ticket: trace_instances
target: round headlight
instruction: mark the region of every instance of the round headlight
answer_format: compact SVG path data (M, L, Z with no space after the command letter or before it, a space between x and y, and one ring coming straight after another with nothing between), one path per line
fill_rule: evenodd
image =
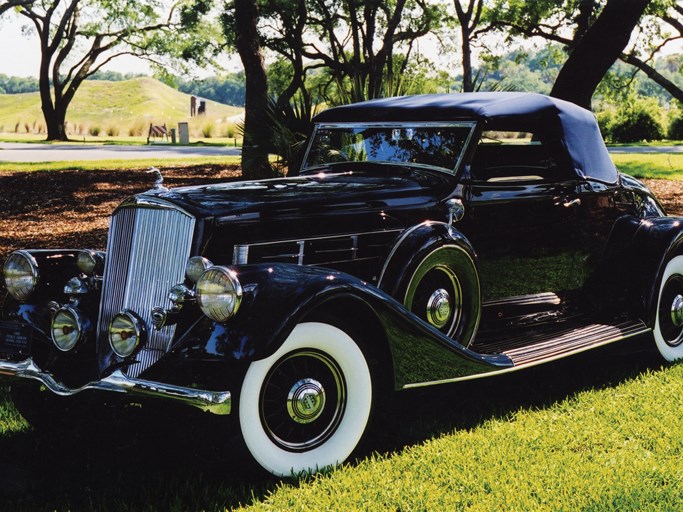
M78 312L69 307L62 307L57 311L53 317L51 325L51 337L56 347L61 351L66 352L72 350L78 344L82 337L83 331L83 323Z
M205 271L213 265L208 259L200 256L196 256L189 259L186 266L186 276L194 283L196 283Z
M39 274L37 262L31 254L25 251L14 251L7 259L4 266L4 277L5 285L9 293L18 301L25 301L35 289L39 280Z
M109 340L112 350L119 356L124 358L129 356L134 353L138 346L142 343L145 331L143 322L135 315L129 311L125 310L111 318L109 329Z
M224 267L216 266L210 268L204 272L198 281L196 286L198 304L206 316L217 322L224 322L236 313L239 308L242 297L242 288L235 274Z
M91 250L84 250L79 252L77 259L77 266L80 271L87 276L91 276L96 274L99 269L101 271L103 264L102 256L96 252Z

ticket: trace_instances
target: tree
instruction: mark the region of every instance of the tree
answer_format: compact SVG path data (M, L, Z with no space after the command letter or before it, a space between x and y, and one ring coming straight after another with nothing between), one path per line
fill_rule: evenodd
M244 67L246 87L245 104L244 139L242 151L242 172L245 177L252 179L273 176L273 171L268 160L268 143L269 135L267 109L268 99L268 88L264 61L257 24L259 18L257 0L234 0L234 41Z
M467 8L463 7L461 0L453 0L453 1L460 27L461 37L463 80L463 92L472 92L474 88L471 57L471 45L475 30L479 25L482 18L483 8L483 0L468 0Z
M683 38L683 8L674 0L609 0L604 4L596 0L537 0L533 2L525 2L518 0L496 0L490 13L491 25L502 30L511 38L517 36L528 38L537 37L564 45L570 54L576 49L608 5L612 6L610 16L612 25L604 27L609 33L618 28L621 33L618 39L622 42L629 37L636 42L627 49L623 48L617 58L641 71L675 98L683 101L683 90L648 63L656 59L656 53L672 42ZM617 40L600 40L602 35L595 32L574 59L579 61L582 54L591 60L597 59L599 54L614 53L613 49ZM645 12L633 26L629 27L643 3L647 4ZM677 36L665 35L661 29L665 25L678 32ZM568 71L563 80L584 80L582 75L570 75ZM594 69L589 69L585 81L594 82ZM571 89L571 85L559 85L566 90ZM585 92L581 101L586 104Z
M401 90L401 77L406 70L418 40L438 27L444 15L442 3L425 0L396 0L391 2L374 0L260 0L262 8L262 34L264 46L278 54L291 64L291 83L281 94L281 103L298 93L307 96L306 74L315 69L323 69L328 75L332 84L350 101L355 101L396 94Z
M115 58L128 54L151 59L160 47L161 33L170 33L179 27L177 15L179 10L174 7L168 8L159 0L141 4L135 0L46 0L40 1L0 0L0 13L12 10L28 21L40 43L41 59L38 75L40 90L41 105L47 128L47 140L69 140L65 128L67 110L82 82Z
M608 0L597 19L587 28L579 22L574 45L568 58L561 70L551 92L553 96L573 102L590 110L592 96L598 85L609 69L620 56L626 47L633 31L651 0Z

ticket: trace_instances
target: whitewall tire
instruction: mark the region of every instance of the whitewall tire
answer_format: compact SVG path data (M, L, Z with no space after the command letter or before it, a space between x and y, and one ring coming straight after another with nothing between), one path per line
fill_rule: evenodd
M657 348L663 358L670 362L683 358L683 256L676 256L669 261L665 268L661 283L658 297L654 333L654 337Z
M325 323L309 322L297 325L282 346L270 357L252 363L247 370L239 400L239 423L246 446L254 458L264 468L276 476L288 476L306 471L314 471L343 463L357 446L367 428L373 403L373 389L370 371L362 351L350 336L339 328Z

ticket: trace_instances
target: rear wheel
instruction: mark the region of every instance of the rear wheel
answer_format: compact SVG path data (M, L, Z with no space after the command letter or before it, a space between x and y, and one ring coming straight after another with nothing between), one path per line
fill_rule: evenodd
M683 358L683 256L676 256L669 261L665 268L660 288L655 321L654 337L657 348L661 355L669 362Z
M314 471L342 463L349 457L360 441L367 428L373 403L373 386L369 368L363 353L357 344L346 332L329 324L314 322L298 324L280 349L268 358L252 363L247 371L240 396L239 419L242 434L248 449L256 461L268 471L278 476L287 476L304 471Z

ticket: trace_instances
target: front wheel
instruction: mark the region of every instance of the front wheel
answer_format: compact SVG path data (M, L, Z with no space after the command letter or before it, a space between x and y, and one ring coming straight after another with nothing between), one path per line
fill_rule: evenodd
M660 354L669 362L683 358L683 256L676 256L667 263L662 279L657 306L654 333L655 343Z
M247 448L258 463L276 476L288 476L305 471L314 471L344 462L357 446L367 428L373 403L373 389L370 370L362 351L349 335L337 327L325 323L310 322L297 325L279 350L269 357L251 364L247 371L240 396L239 411L240 428Z

